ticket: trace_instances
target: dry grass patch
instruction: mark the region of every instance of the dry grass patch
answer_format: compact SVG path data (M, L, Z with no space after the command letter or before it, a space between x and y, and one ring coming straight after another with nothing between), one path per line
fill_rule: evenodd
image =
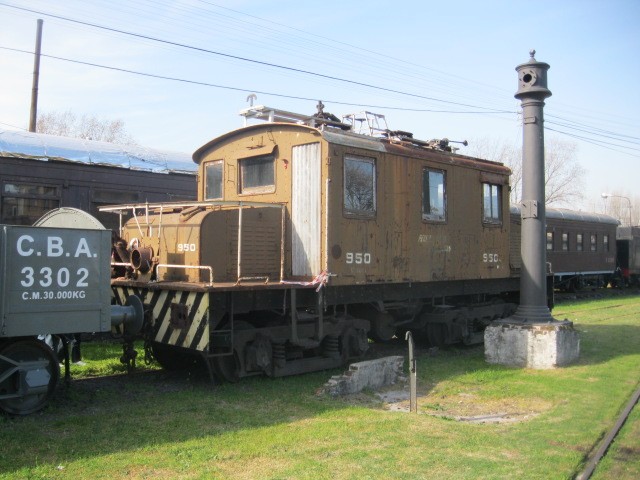
M215 462L212 466L220 475L213 478L237 479L282 478L288 478L283 473L292 467L293 462L292 459L286 459L277 456L277 451L275 456L263 456L237 457Z
M479 394L462 392L457 394L444 395L436 392L431 392L417 397L418 413L455 420L482 423L493 423L512 422L528 420L554 408L554 403L538 398L482 398ZM375 394L382 401L384 410L398 412L409 412L410 402L408 388L400 390L389 389Z

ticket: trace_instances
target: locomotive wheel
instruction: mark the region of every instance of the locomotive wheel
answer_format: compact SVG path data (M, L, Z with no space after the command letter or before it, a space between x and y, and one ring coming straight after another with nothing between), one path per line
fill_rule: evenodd
M364 331L349 327L343 333L340 337L340 354L344 365L346 365L351 358L359 358L363 356L368 349L367 335Z
M447 343L448 331L447 333L448 328L446 324L442 323L428 323L425 328L427 336L428 341L431 346L438 347L444 347Z
M231 383L237 383L239 380L239 363L235 353L235 354L216 357L214 357L210 360L215 373L219 380Z
M14 415L27 415L42 409L52 395L59 379L60 371L58 359L53 351L41 341L28 339L10 342L0 347L0 355L8 359L0 359L0 372L15 367L14 363L27 362L41 362L44 367L34 370L30 370L24 376L24 372L16 372L0 383L0 395L16 393L26 386L26 393L20 397L0 400L0 409Z
M246 345L239 346L236 341L235 347L232 354L213 357L210 360L213 369L219 380L231 383L237 383L240 378L240 363L238 357L238 349L242 348L243 353ZM250 330L255 328L251 323L241 320L236 320L234 323L234 327L235 331L244 330ZM223 329L228 327L227 325Z
M387 312L381 312L372 306L370 305L359 305L350 310L350 312L354 317L369 320L370 324L369 336L373 341L384 343L391 341L395 335L397 328L394 324L395 320L393 316Z
M370 318L371 324L371 328L370 335L373 340L384 343L389 342L392 340L396 333L397 328L393 324L395 320L393 316L386 312L380 312L376 311L374 315Z
M155 341L152 345L153 356L163 369L170 371L176 371L193 369L198 366L199 360L198 356L184 351L180 348L156 342Z

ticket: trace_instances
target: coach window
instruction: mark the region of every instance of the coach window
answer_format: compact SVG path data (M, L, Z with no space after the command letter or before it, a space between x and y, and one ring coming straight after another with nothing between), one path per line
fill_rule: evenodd
M31 225L49 210L60 207L60 187L49 185L43 185L23 183L11 183L7 182L2 185L1 200L1 223L21 225Z
M604 252L609 252L609 235L603 235L603 246Z
M553 232L546 232L546 250L549 251L553 251L554 247L554 236Z
M483 223L498 224L502 221L501 204L501 186L499 185L487 183L482 183L483 191Z
M569 237L568 233L562 233L562 250L565 251L569 251Z
M590 251L595 252L597 251L597 235L595 234L591 234L590 237Z
M375 194L376 188L375 159L365 157L349 156L345 156L344 163L344 214L372 217L376 214L376 198Z
M578 233L577 235L576 233L576 250L579 251L583 251L583 235L582 233Z
M446 193L445 172L439 170L423 169L422 200L422 216L423 220L438 222L446 222Z
M275 191L275 158L274 154L270 154L249 158L239 160L239 168L240 180L239 182L241 194L262 193L271 193Z
M223 198L222 188L223 182L223 160L216 161L205 164L205 200L218 200Z

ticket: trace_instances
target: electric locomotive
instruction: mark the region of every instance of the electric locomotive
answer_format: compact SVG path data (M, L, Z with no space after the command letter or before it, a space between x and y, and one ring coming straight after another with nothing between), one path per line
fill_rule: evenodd
M320 103L317 114L308 116L255 105L240 112L247 119L269 120L226 133L198 149L192 157L199 167L197 202L119 205L102 210L121 213L121 237L114 245L112 290L118 304L134 293L142 299L146 312L146 344L165 368L177 368L201 357L213 375L232 381L244 376L260 374L278 376L336 367L368 350L368 337L385 342L406 329L426 336L433 345L481 342L484 327L492 320L510 315L518 303L519 278L510 250L509 169L503 164L460 155L448 140L421 141L408 132L388 130L383 116L368 112L339 118L324 112Z

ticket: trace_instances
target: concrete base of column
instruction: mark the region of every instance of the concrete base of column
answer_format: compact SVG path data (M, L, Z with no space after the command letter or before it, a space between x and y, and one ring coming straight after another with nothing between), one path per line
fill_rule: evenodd
M548 369L565 366L575 362L579 358L580 340L577 332L570 321L553 321L546 323L524 323L513 316L495 323L486 328L484 337L485 351L485 358L488 363L537 369Z

